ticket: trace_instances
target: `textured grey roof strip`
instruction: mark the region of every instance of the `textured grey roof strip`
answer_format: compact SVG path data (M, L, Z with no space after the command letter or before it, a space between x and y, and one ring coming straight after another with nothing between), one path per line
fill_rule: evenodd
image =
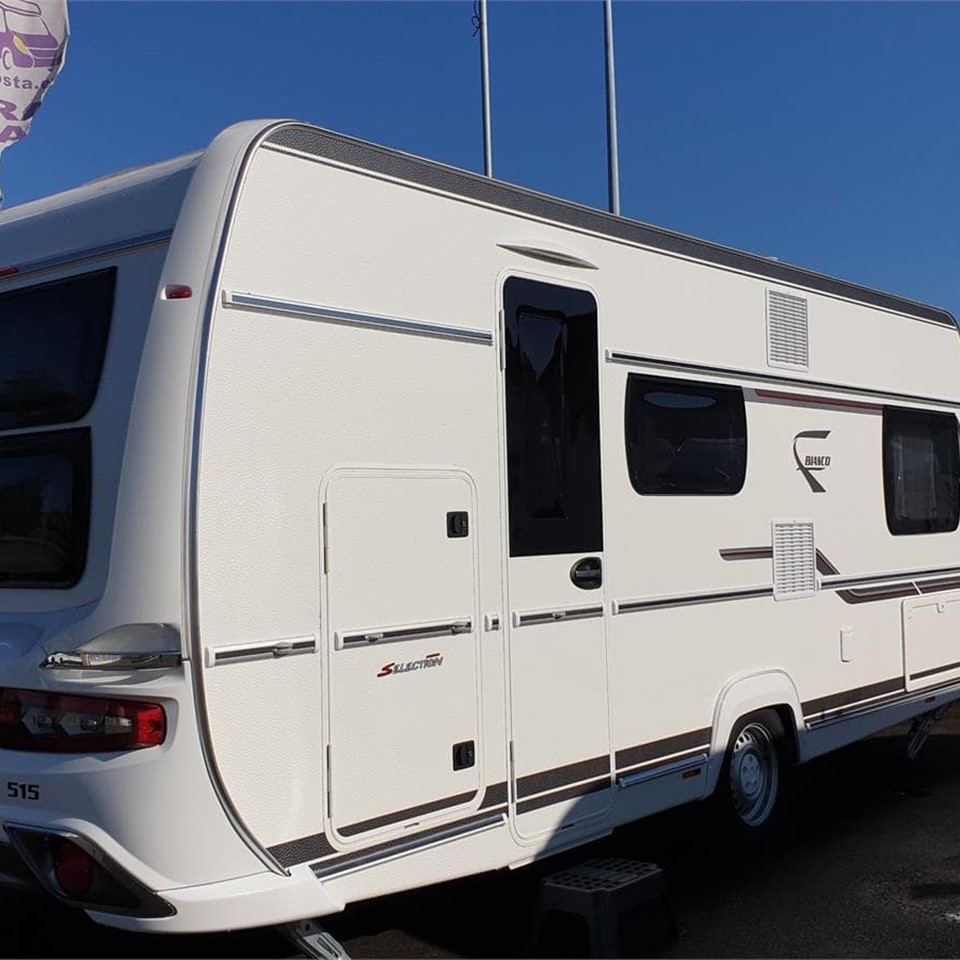
M823 275L815 272L673 232L558 199L452 167L306 125L290 124L280 127L267 137L266 143L382 174L456 195L649 247L764 277L773 281L800 286L941 324L956 327L955 319L948 311Z

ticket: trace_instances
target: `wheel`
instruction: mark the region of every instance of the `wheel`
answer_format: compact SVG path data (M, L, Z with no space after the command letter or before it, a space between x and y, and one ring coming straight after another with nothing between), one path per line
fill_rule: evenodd
M741 719L734 728L723 766L718 791L729 814L728 818L737 826L751 831L770 826L777 808L784 771L784 729L778 716L773 710L764 710Z

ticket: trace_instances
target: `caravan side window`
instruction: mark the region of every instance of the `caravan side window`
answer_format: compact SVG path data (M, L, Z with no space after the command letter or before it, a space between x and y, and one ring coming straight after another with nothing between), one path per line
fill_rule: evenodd
M957 419L954 415L885 407L883 415L883 462L885 505L888 528L894 536L955 531L960 521L960 448Z
M642 495L733 495L740 491L745 480L747 447L745 409L742 389L734 387L628 374L625 405L626 454L630 480L635 490Z

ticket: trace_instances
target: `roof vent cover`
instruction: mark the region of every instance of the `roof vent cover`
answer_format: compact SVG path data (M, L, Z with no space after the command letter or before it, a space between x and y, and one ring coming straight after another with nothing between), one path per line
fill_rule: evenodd
M772 522L774 599L778 600L793 599L813 596L817 589L816 570L816 555L814 537L814 525L812 520L781 520Z
M767 361L770 366L797 369L807 369L809 364L808 321L808 304L805 298L772 290L767 290Z

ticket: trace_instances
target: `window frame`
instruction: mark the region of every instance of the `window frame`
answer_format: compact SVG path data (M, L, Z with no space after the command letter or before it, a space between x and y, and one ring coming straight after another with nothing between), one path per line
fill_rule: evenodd
M73 476L70 500L71 519L68 543L69 561L56 576L46 573L22 574L8 574L0 568L0 589L70 589L78 584L85 572L89 550L92 488L92 441L90 427L73 428L0 437L0 460L49 455L62 457L71 464Z
M96 401L101 385L110 341L117 290L118 267L111 266L35 284L30 284L0 293L0 318L7 308L15 310L17 302L45 296L60 289L67 304L78 288L90 287L100 294L100 301L92 301L97 313L84 331L89 337L92 332L99 338L85 347L87 351L78 359L77 370L83 372L85 367L89 375L85 391L66 395L66 399L34 408L13 407L9 409L0 409L0 431L28 429L74 423L83 419ZM1 388L8 381L0 381Z
M598 553L603 550L604 523L602 478L603 462L600 387L599 306L596 295L590 290L553 281L512 274L505 278L502 289L504 353L504 415L507 486L508 554L510 558ZM564 458L563 516L534 516L528 511L524 496L527 485L536 482L526 475L531 463L524 453L529 437L520 418L527 406L521 402L523 382L519 325L524 318L562 322L567 338L576 325L576 337L584 337L586 349L571 351L584 379L575 382L576 371L563 372L563 389L583 403L571 413L578 420L572 433L584 431L580 446L572 456L568 451ZM587 470L587 460L595 461L596 475Z
M744 390L742 386L698 380L675 378L645 373L629 372L624 387L624 452L628 478L635 493L642 497L732 497L740 494L746 483L749 458L749 437ZM722 399L722 395L734 400L734 424L742 426L742 457L739 462L742 466L736 488L720 490L693 490L648 489L643 486L641 466L638 461L639 451L639 441L635 439L637 431L631 429L644 415L643 395L658 391L670 393L708 394L716 401ZM638 391L639 401L631 404L634 390Z
M884 406L882 416L881 463L885 519L888 532L893 536L910 536L954 533L960 526L960 426L956 414L905 407ZM910 419L942 422L946 435L953 439L950 453L955 468L954 477L957 481L954 492L953 524L933 529L929 529L931 519L899 518L893 513L894 500L896 492L895 479L891 476L894 468L892 461L892 437L893 423L899 417L902 422ZM938 478L935 472L931 478L936 485ZM941 451L935 454L939 462Z

